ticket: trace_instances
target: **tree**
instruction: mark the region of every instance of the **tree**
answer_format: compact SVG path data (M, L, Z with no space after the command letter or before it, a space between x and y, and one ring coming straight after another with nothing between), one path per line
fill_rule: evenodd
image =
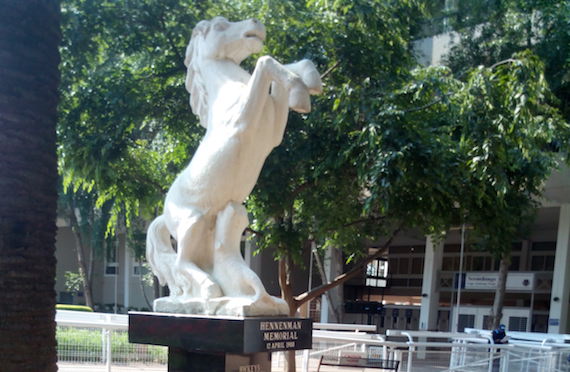
M60 37L58 1L31 0L22 2L2 1L0 16L0 104L0 216L0 361L3 371L56 371L55 310L55 250L57 183L55 136L59 58L58 47Z
M563 119L567 123L570 119L570 78L567 73L570 59L570 34L566 25L570 19L570 5L564 1L509 0L505 1L492 1L470 10L476 20L486 19L484 23L471 20L452 17L453 26L460 31L461 41L451 52L448 57L450 67L459 75L480 64L490 66L502 61L510 65L518 63L510 58L513 53L530 50L538 56L537 66L545 73L530 72L537 80L536 85L529 81L530 87L539 98L538 102L548 102L559 109ZM495 236L493 243L483 238L483 245L501 259L501 273L500 288L494 302L491 327L496 328L500 322L510 250L510 242L524 231L524 226L532 219L534 206L533 195L540 195L540 185L565 157L569 161L567 125L553 125L547 120L537 127L531 124L534 135L522 132L520 123L525 121L524 117L530 112L540 117L536 105L529 103L529 93L520 86L515 98L519 100L518 108L511 104L509 110L519 110L502 118L510 122L510 130L490 133L498 141L489 141L497 156L489 157L484 166L489 166L495 176L502 180L504 191L497 189L501 204L488 204L492 206L500 205L505 208L493 208L488 210L506 214L502 219L513 223L503 227L510 233L496 235L491 231L481 234L488 238ZM459 9L457 15L467 13ZM504 138L508 139L502 144L498 143ZM496 110L487 110L500 115ZM519 141L524 141L525 145L521 146ZM545 87L547 83L552 92Z

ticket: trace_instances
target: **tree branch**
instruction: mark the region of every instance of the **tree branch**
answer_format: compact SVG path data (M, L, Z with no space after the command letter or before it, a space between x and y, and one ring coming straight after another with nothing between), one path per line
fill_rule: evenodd
M364 268L372 261L384 255L387 251L394 239L402 229L403 223L392 232L390 237L383 247L374 254L366 258L349 271L338 276L332 282L320 286L295 297L296 305L299 306L321 295L327 291L343 283L361 273Z
M299 194L314 184L312 181L305 181L307 182L303 183L295 188L292 192L292 198L296 198Z
M321 75L321 79L323 79L325 78L340 65L341 61L339 60L332 66L328 69Z
M166 37L177 58L177 60L176 64L182 71L186 71L186 67L184 64L184 56L181 55L179 50L168 31L163 15L161 14L158 18L159 21L164 31L164 34Z
M383 220L387 218L387 216L379 216L375 217L370 217L357 220L350 222L342 226L344 227L348 227L359 224L364 223L370 222L379 221Z
M253 229L249 227L246 227L245 232L248 232L255 235L264 236L264 233Z
M455 93L448 93L446 94L445 94L436 100L422 106L406 110L402 111L405 113L409 113L423 110L437 104L442 102L443 98L446 97L453 95Z
M490 65L490 69L493 69L501 65L509 63L513 63L518 62L518 60L510 58L496 63L491 66Z

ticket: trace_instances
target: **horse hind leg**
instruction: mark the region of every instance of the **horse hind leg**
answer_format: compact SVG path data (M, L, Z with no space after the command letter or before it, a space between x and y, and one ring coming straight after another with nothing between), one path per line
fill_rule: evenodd
M244 230L247 226L249 222L245 207L239 203L231 202L217 215L215 236L214 269L213 274L227 296L244 297L248 297L255 300L266 293L264 286L258 276L249 268L241 255L240 248L241 237Z
M219 285L215 283L211 277L205 270L211 267L211 258L212 250L211 243L207 237L208 232L207 221L203 215L199 215L188 219L180 223L177 231L178 249L175 265L176 271L181 275L183 275L189 289L184 291L187 294L204 299L209 299L222 296L222 291Z
M217 314L260 316L285 315L289 313L287 303L283 300L269 295L256 273L248 267L241 255L240 248L241 235L248 224L247 213L244 206L238 203L230 202L222 211L218 213L216 222L214 264L213 275L220 284L226 295L226 304L218 308Z

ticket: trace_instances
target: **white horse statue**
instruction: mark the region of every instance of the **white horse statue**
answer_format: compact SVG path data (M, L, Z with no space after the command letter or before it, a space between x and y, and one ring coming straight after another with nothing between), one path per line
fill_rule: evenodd
M244 59L262 49L266 34L264 25L254 19L231 23L222 17L199 22L193 31L186 53L185 64L187 68L186 88L190 94L190 106L207 130L189 165L180 173L167 193L163 214L156 218L149 227L147 237L147 259L162 285L168 284L171 296L155 299L154 311L169 312L247 316L289 314L286 301L269 295L257 275L247 265L239 252L242 233L249 223L244 201L252 191L267 156L282 140L287 120L289 108L302 113L310 112L310 95L322 92L321 78L311 61L305 60L289 65L283 65L267 55L259 58L252 75L239 66ZM171 237L177 241L177 252L172 248Z

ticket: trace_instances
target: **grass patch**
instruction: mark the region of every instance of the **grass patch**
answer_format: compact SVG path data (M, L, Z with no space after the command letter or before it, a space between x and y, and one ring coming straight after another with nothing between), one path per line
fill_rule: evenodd
M83 305L78 305L60 304L56 304L56 310L67 310L78 311L89 312L93 312L93 310L91 307Z

